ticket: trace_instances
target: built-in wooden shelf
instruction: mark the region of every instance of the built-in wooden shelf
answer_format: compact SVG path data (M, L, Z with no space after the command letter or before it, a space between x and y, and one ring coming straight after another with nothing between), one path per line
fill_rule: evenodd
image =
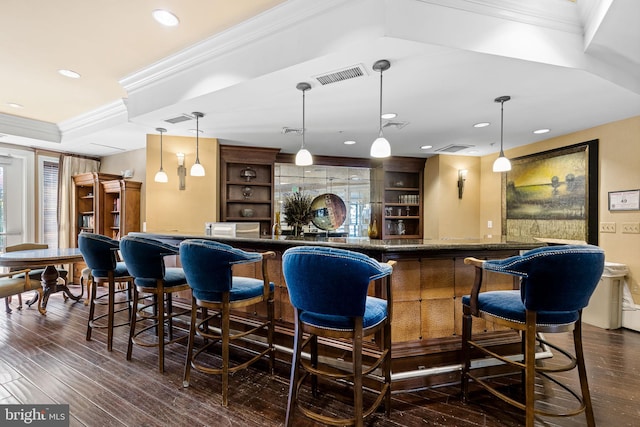
M220 145L220 186L220 220L232 222L259 222L261 235L270 234L274 218L273 200L274 194L274 168L276 156L280 150L255 147L241 147ZM242 215L244 211L251 212L251 215Z

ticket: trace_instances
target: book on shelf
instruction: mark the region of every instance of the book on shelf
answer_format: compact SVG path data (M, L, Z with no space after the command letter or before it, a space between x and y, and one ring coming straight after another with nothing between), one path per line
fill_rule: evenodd
M83 214L79 216L79 219L78 224L80 228L93 228L94 226L94 218L92 214Z

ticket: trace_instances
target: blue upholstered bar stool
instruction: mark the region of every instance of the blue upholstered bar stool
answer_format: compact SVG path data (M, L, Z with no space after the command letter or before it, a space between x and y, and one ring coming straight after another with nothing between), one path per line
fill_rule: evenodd
M228 375L245 368L268 355L269 370L272 375L275 361L275 353L273 345L274 318L274 284L269 281L266 259L276 256L274 252L257 253L244 251L218 242L207 240L194 239L183 241L180 245L180 257L188 283L192 290L191 322L183 385L188 388L191 368L205 373L222 375L222 406L228 406ZM268 317L260 319L249 327L233 332L230 326L230 311L266 301ZM242 339L258 333L263 332L264 347L261 351L253 352L248 360L231 366L229 347L233 344L237 349L242 349ZM262 272L262 279L232 275L232 265L261 262ZM207 354L211 355L212 346L217 343L221 343L221 367L213 367L210 359L208 364L204 360ZM204 337L204 345L193 353L196 336ZM200 320L196 317L201 310ZM219 328L214 328L215 323Z
M98 234L82 232L78 236L78 246L88 267L91 271L93 286L88 283L90 305L86 336L86 340L90 340L93 328L107 328L107 350L112 351L113 331L115 327L129 325L129 320L131 316L131 290L133 283L133 278L129 273L124 262L118 260L119 241ZM114 324L115 314L128 310L127 321ZM95 305L107 305L107 312L95 317ZM105 283L107 287L107 293L97 297L97 287ZM126 287L116 290L116 283L125 283ZM105 325L104 321L104 317L108 318ZM124 298L116 299L124 294ZM121 308L116 310L116 305Z
M583 354L581 321L582 313L602 275L604 264L604 251L598 247L590 245L563 245L538 248L508 259L483 261L473 258L465 258L465 263L476 267L476 275L471 294L463 297L463 327L462 346L463 366L461 382L463 399L468 402L468 384L472 380L499 398L524 411L527 427L533 427L535 415L558 416L572 416L585 412L588 426L595 426ZM522 340L523 358L514 360L483 347L483 343L472 339L472 322L475 317L520 331ZM523 372L524 402L509 396L471 368L471 355L475 350ZM577 399L575 408L561 409L562 401L554 408L543 408L542 401L535 391L536 376L549 379ZM513 290L480 292L484 271L506 274L520 278L520 290ZM574 354L545 340L542 333L553 333L573 331ZM571 389L552 374L571 370L577 367L581 388L580 393ZM562 358L559 363L537 365L535 357L537 343L555 350L553 359Z
M293 416L295 408L313 420L332 425L351 425L362 426L364 419L378 408L383 401L388 416L390 411L391 373L391 277L393 261L381 263L363 254L346 250L324 247L301 246L288 249L283 255L283 271L294 311L295 327L292 363L286 419L286 426L294 425ZM329 416L316 406L315 410L299 401L299 391L307 378L311 380L313 395L317 396L318 378L328 379L330 384L337 385L333 380L342 380L352 384L353 396L353 416L346 418L337 418ZM338 344L344 350L345 340L351 345L352 361L348 369L337 359L320 361L318 354L319 336L324 345ZM364 376L381 384L373 404L365 409L363 402L363 380ZM369 349L378 356L363 367L363 338L375 334L376 346ZM369 282L383 278L384 282L383 292L387 299L368 296ZM303 348L309 348L310 360L303 359L302 354ZM309 334L305 340L303 334Z
M172 301L172 293L189 289L183 269L178 267L165 267L164 257L179 254L179 247L152 239L135 236L124 236L120 242L120 248L125 262L129 271L134 278L133 306L136 310L132 313L127 354L127 360L131 360L133 344L145 347L158 347L158 369L161 374L164 370L164 346L187 338L186 334L173 338L173 317L188 314L190 310L178 310L174 312ZM148 334L151 330L155 331L155 340L150 340ZM137 322L147 323L142 328L136 331ZM168 324L167 333L167 339L165 339L165 324ZM146 294L142 299L139 294Z

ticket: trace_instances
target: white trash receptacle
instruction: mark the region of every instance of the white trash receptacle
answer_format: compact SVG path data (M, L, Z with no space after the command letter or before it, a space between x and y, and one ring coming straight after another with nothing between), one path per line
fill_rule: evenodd
M622 302L624 277L628 272L628 267L624 264L605 262L604 270L601 279L592 295L588 306L583 309L583 322L606 329L616 329L622 327Z

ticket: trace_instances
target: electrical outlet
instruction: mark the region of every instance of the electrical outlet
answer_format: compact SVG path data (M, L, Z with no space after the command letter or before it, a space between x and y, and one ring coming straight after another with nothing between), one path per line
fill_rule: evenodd
M601 222L600 225L600 232L603 233L615 233L616 231L616 223L614 222Z
M622 228L622 233L635 234L640 234L640 223L636 222L625 222L621 224Z

